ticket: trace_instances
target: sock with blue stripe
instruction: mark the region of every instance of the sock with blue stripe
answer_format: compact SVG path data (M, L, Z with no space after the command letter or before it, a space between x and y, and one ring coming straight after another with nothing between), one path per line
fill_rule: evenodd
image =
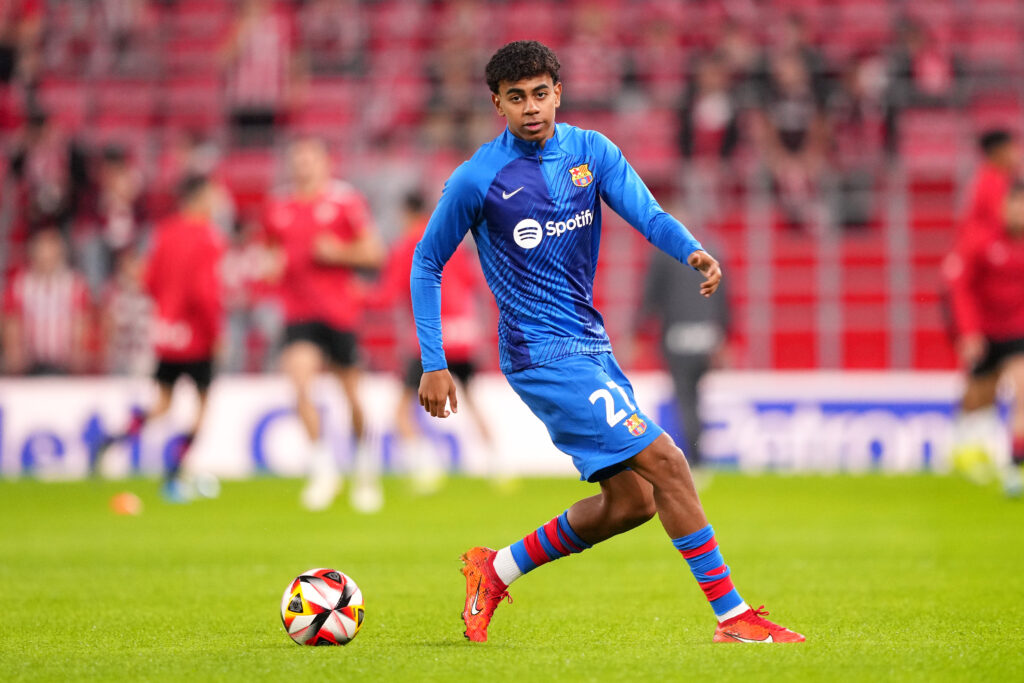
M733 585L730 575L730 571L719 550L712 527L708 525L702 529L686 536L672 540L673 544L686 560L694 576L710 603L719 621L723 622L745 612L749 607L742 599Z
M572 529L564 512L519 541L498 551L493 559L493 567L499 579L507 586L524 574L542 565L565 556L581 552L591 546L581 539Z

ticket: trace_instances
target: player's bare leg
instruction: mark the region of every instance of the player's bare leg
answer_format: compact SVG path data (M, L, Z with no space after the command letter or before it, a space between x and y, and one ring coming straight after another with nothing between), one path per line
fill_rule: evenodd
M652 485L633 471L624 471L600 482L601 493L581 500L568 509L568 521L575 532L590 545L598 543L642 525L655 516L656 512Z
M308 481L301 494L301 503L309 510L323 510L330 506L340 489L341 481L334 455L323 439L321 421L312 396L314 382L323 365L323 359L320 349L314 344L302 340L289 345L282 353L281 366L293 385L296 396L296 411L310 440L311 446Z
M719 621L714 637L715 642L803 642L804 636L766 620L767 612L751 609L741 600L732 583L729 569L725 564L701 504L684 454L666 434L662 434L646 448L627 462L634 471L652 485L655 506L662 524L676 548L680 551L712 606Z
M383 491L380 480L380 460L370 447L366 435L365 417L359 392L362 372L355 366L335 368L334 372L340 383L350 408L353 439L355 443L353 470L353 483L350 495L350 503L355 510L365 513L378 512L383 505Z
M683 453L666 434L662 434L652 444L628 461L631 469L652 485L654 503L661 523L671 538L678 538L695 532L707 526L708 522L697 493L690 470Z
M320 417L312 400L312 386L323 365L322 355L318 347L309 342L299 341L289 345L281 354L281 366L294 388L296 395L296 411L304 427L311 442L316 443L321 439Z
M508 594L507 585L524 574L514 555L518 554L532 563L540 557L541 546L552 547L560 556L580 552L593 544L634 528L650 520L656 514L651 485L633 472L624 471L601 482L601 493L578 501L567 511L521 541L515 551L512 546L496 551L482 547L473 548L463 555L463 573L466 578L466 600L462 617L466 626L465 636L472 641L483 642L487 640L487 629L496 608Z
M1002 432L1002 425L996 408L997 392L1000 376L998 370L978 376L968 373L960 404L960 411L954 420L952 457L954 467L974 483L983 485L991 483L995 474L989 448L996 436Z
M401 461L405 471L410 475L411 487L415 494L426 495L436 493L443 483L444 473L439 454L423 433L415 418L415 411L419 409L415 390L404 385L395 409L394 420L401 445Z
M412 409L416 395L416 391L407 387L403 387L402 391L398 400L393 418L398 435L402 440L407 441L415 439L420 436L420 431L415 422Z
M1021 469L1024 465L1024 356L1014 355L1007 360L1003 374L1011 385L1013 390L1014 400L1010 415L1011 451L1011 461L1004 470L1003 480L1004 490L1009 497L1020 497L1024 491L1024 482L1022 478Z
M485 452L490 459L488 463L488 473L494 483L500 486L508 483L507 477L503 472L502 464L499 460L500 454L497 448L490 425L476 399L476 395L471 382L463 385L460 394L463 406L468 409L468 414L471 419L484 447Z

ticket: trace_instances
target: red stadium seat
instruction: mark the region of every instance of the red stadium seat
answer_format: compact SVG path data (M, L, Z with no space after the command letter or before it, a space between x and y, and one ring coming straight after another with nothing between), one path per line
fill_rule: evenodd
M121 125L140 127L151 125L154 121L157 99L157 89L152 82L111 80L98 83L95 88L95 125L102 127Z
M89 118L91 106L91 95L87 85L81 81L69 80L65 81L47 80L40 87L38 93L39 100L44 110L65 129L75 131L83 128Z
M910 110L903 113L900 122L900 155L910 171L930 173L951 171L964 154L968 139L962 119L956 111L944 110Z
M206 78L175 79L166 83L163 88L160 112L164 125L179 129L202 131L206 132L221 127L224 122L224 109L223 90L219 80Z
M775 332L772 336L771 342L772 352L771 357L772 367L779 369L812 369L818 366L818 337L815 331L811 330L789 331Z

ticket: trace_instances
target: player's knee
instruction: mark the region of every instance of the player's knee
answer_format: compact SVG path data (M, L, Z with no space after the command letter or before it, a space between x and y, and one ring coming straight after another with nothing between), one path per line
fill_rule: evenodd
M609 516L611 525L619 532L626 531L641 525L653 518L656 513L656 509L652 492L647 491L627 498L618 498L610 502Z
M996 393L994 388L990 390L987 386L976 386L969 387L964 394L961 403L961 410L965 412L970 412L987 408L995 403L996 397Z
M321 368L321 358L319 350L311 344L299 342L288 347L282 354L281 363L282 370L296 384L311 382Z
M629 528L633 528L641 525L651 520L656 515L656 508L652 494L651 496L645 496L635 501L627 512L624 521Z
M682 451L669 439L659 439L653 443L643 455L645 469L652 474L662 483L680 480L684 477L687 467L685 456Z

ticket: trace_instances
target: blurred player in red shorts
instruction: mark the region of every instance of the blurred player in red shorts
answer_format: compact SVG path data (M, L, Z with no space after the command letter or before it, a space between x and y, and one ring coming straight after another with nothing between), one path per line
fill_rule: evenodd
M969 376L960 407L965 415L993 409L998 382L1005 377L1014 387L1015 401L1010 420L1012 440L1012 461L1003 470L1003 484L1008 495L1019 496L1022 491L1020 468L1024 461L1024 185L1017 184L1010 189L1004 203L1002 230L994 233L983 226L970 226L957 251L946 260L945 273L950 282L959 333L958 352Z
M145 288L154 301L153 341L158 362L155 377L159 390L156 403L147 410L133 413L129 426L123 434L104 440L93 464L113 442L137 436L147 422L168 412L176 383L182 377L188 377L195 385L198 393L199 405L194 425L178 444L167 467L164 495L173 502L185 502L190 495L179 480L183 462L201 425L213 376L213 359L222 328L222 298L219 268L224 248L223 240L211 220L213 201L212 185L206 176L195 175L184 178L178 188L179 212L156 225L154 246L147 263L144 278Z
M352 186L331 178L329 157L325 144L314 137L295 140L288 151L292 183L288 195L271 203L266 222L270 240L279 247L283 261L281 285L286 321L282 367L296 388L297 411L312 444L310 477L300 499L308 509L319 510L329 507L337 494L342 480L333 454L323 439L321 420L311 394L315 378L326 365L339 381L350 407L353 436L356 442L355 457L356 480L351 494L354 508L369 512L380 508L383 496L365 437L365 421L358 391L360 378L357 338L362 316L362 301L355 269L380 267L386 253L377 235L367 203Z
M497 480L499 462L490 427L476 403L471 387L476 371L475 355L484 338L478 303L485 285L475 256L467 246L457 250L446 266L443 276L441 318L446 331L445 352L450 371L462 384L463 406L467 408L489 457L490 474ZM396 428L402 442L402 462L411 472L415 489L421 493L432 493L440 484L444 474L437 453L430 446L416 420L419 409L418 390L424 369L413 337L407 351L408 358L403 379L403 388L395 413ZM388 263L382 275L378 293L381 303L400 307L406 314L401 322L404 327L410 328L411 299L409 285L415 248L422 237L429 218L422 195L416 191L406 196L404 203L405 231L392 248Z

